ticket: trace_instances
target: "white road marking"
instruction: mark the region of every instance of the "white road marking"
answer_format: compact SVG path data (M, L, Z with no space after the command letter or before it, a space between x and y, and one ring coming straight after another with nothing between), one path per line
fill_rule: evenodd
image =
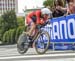
M53 54L41 55L32 55L28 56L30 55L24 56L18 56L6 57L0 57L0 59L10 59L23 58L33 58L31 57L36 58L39 57L37 58L48 57L57 57L61 56L59 57L66 56L74 56L75 58L75 53L68 53L66 54Z
M75 61L75 58L67 58L65 59L45 59L39 60L41 59L37 60L26 60L27 61ZM17 61L21 61L21 60L17 60ZM22 61L26 61L24 60L22 60Z

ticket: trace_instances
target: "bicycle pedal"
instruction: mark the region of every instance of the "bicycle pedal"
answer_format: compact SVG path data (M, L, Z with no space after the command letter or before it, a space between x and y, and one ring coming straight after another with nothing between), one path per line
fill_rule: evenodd
M30 46L25 45L24 48L28 48Z
M29 43L24 43L24 48L28 48L29 47Z
M24 43L24 45L29 45L29 43Z
M28 43L32 42L30 41L32 40L28 40Z

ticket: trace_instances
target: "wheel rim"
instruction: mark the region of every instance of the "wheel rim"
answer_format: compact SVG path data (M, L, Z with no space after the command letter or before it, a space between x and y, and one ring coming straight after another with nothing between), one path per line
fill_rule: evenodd
M24 43L22 43L22 45L21 43L19 47L18 45L18 49L21 51L25 50L24 49Z
M49 46L49 35L46 33L42 33L37 39L37 41L35 43L35 48L37 52L37 53L42 54L44 54L48 48Z

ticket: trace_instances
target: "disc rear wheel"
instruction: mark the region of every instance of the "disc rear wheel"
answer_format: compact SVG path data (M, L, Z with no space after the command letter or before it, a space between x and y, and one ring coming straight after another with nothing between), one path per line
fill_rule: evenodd
M20 54L23 54L27 52L29 43L28 42L27 35L24 33L22 33L19 37L17 44L17 49Z

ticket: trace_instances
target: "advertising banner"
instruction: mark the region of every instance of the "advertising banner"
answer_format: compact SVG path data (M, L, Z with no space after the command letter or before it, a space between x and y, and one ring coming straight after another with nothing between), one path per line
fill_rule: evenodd
M51 24L46 26L44 29L44 30L48 31L48 32L50 36L50 40L51 38L50 42L75 42L75 14L70 15L61 17L55 18L50 19Z

